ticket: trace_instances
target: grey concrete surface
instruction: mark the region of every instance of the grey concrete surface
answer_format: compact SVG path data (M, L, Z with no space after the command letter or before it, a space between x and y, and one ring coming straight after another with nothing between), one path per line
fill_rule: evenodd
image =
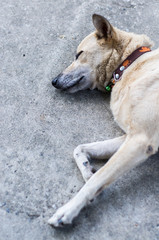
M72 154L73 150L78 144L111 138L121 135L121 131L114 121L109 108L109 98L106 94L95 91L86 91L71 95L55 90L51 85L51 79L63 70L73 59L78 43L89 33L94 30L91 20L91 16L94 12L106 16L112 24L124 30L147 34L155 41L155 47L159 46L159 0L89 0L85 1L65 0L10 0L1 2L0 16L0 126L0 240L85 240L159 240L159 234L159 153L152 157L145 163L125 175L107 189L89 206L82 211L71 227L64 229L54 229L47 224L47 220L55 211L59 207L66 202L77 193L84 183L73 159ZM100 167L103 163L99 162L95 167Z

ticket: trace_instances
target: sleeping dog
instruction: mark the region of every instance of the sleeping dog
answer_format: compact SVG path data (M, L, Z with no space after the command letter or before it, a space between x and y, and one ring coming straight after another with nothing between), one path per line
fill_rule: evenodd
M86 183L73 199L57 210L53 217L49 219L49 224L57 227L72 223L72 221L79 213L81 209L85 206L104 189L126 172L133 168L144 161L158 150L159 142L159 61L159 49L152 51L150 49L153 43L146 35L139 35L122 31L112 26L107 19L95 13L92 17L96 31L87 36L80 44L77 49L77 54L74 62L52 81L53 86L71 93L86 89L98 89L102 91L111 91L111 99L110 106L115 120L125 133L123 136L105 141L79 145L74 151L74 157L78 167ZM90 158L97 159L110 159L105 165L95 173L89 161Z

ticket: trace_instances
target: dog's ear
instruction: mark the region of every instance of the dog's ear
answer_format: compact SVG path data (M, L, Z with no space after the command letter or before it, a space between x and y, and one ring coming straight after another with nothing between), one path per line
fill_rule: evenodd
M93 14L92 17L93 23L95 27L100 38L105 37L103 38L108 38L110 35L111 37L111 35L113 28L107 19L102 16L97 14Z

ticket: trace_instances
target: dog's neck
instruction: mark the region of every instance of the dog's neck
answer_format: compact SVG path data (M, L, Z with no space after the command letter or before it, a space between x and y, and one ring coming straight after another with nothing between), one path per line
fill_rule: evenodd
M114 28L114 33L112 45L112 52L108 62L107 61L106 70L106 79L104 81L104 88L110 80L111 80L113 72L117 69L120 64L133 52L141 46L152 47L153 43L146 35L139 35L132 33L128 33Z

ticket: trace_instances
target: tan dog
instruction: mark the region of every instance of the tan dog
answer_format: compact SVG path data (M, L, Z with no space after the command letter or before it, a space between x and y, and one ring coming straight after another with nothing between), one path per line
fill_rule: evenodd
M57 227L66 224L70 224L74 218L79 214L80 210L104 189L126 172L144 161L158 150L159 142L159 62L159 49L146 53L136 59L123 73L121 80L115 84L112 90L111 97L111 108L115 120L124 131L126 135L113 139L89 144L79 145L74 151L74 157L79 168L86 183L76 196L65 205L58 210L49 221L49 224ZM92 33L85 38L78 47L75 61L61 74L53 80L53 85L57 88L65 90L71 93L88 88L92 89L97 88L103 91L112 78L112 75L116 68L133 52L141 46L149 47L153 46L151 41L146 35L138 35L121 31L113 27L103 16L93 14L93 23L97 31ZM89 158L102 159L111 158L101 169L94 173L89 162Z

